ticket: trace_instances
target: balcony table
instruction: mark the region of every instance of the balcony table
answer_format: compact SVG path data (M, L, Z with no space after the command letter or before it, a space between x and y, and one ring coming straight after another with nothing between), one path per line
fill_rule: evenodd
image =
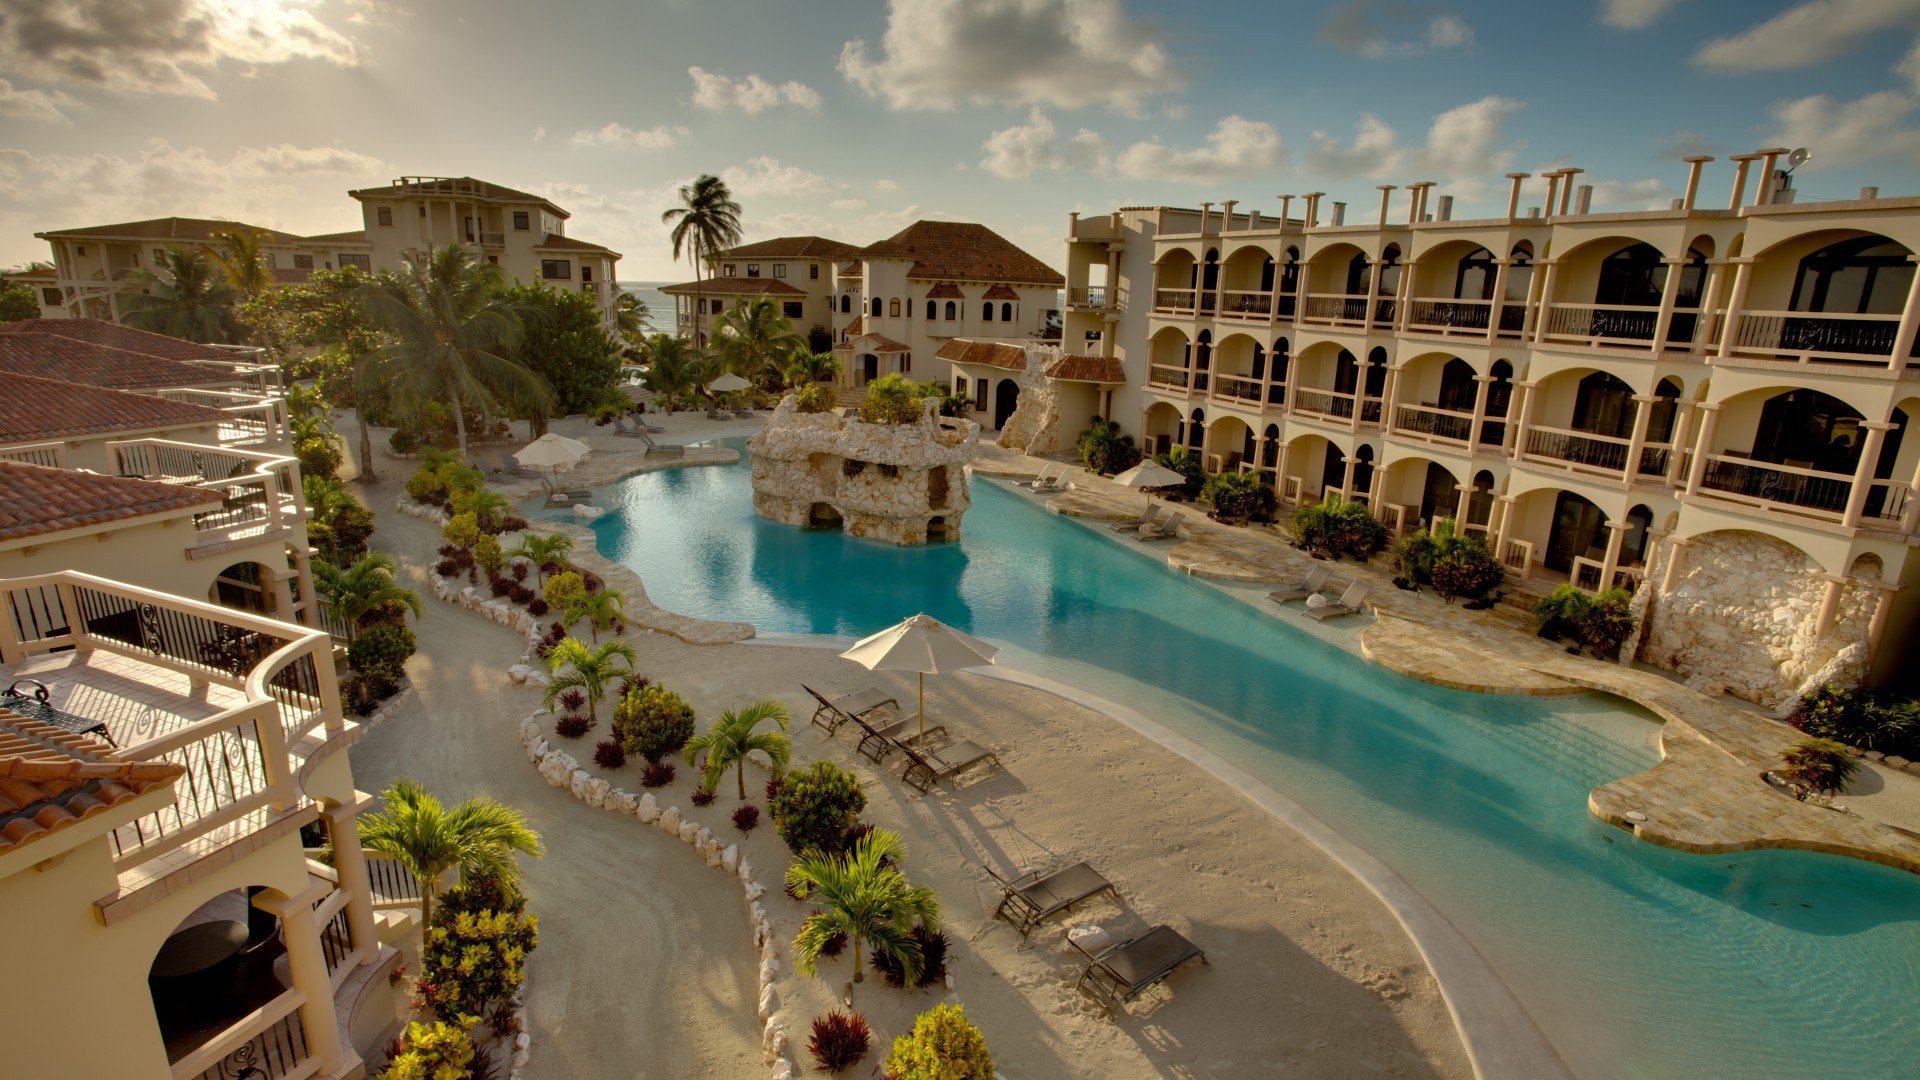
M215 967L239 952L248 940L248 928L244 922L223 920L198 924L175 933L165 941L156 956L149 974L151 979L177 979L199 974Z
M31 696L17 693L16 683L0 696L0 709L80 735L96 734L111 746L116 746L104 721L68 713L51 706L46 697L46 688L40 685Z

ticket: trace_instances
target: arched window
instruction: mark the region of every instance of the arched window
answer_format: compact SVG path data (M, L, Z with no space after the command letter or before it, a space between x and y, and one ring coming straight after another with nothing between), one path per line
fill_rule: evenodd
M1860 426L1864 418L1856 409L1841 400L1818 391L1803 389L1777 395L1764 403L1750 454L1754 460L1776 464L1792 464L1827 472L1851 474L1857 466L1865 432Z
M1383 251L1379 271L1378 293L1382 298L1397 295L1401 264L1401 251L1398 246L1389 244Z
M1013 305L1009 302L1002 302L1000 317L1003 322L1013 322Z
M1505 300L1509 302L1525 302L1530 292L1530 284L1533 271L1533 260L1531 247L1524 241L1515 246L1509 256L1510 262L1506 283Z
M1490 420L1503 419L1509 415L1513 388L1513 368L1509 361L1502 359L1494 362L1489 371L1492 381L1488 388L1486 415ZM1501 442L1505 425L1490 424L1482 431L1482 441Z
M1602 261L1595 297L1595 304L1646 307L1659 307L1669 268L1656 248L1644 243L1636 243L1613 253ZM1698 309L1706 271L1704 254L1695 249L1689 249L1677 292L1676 307Z
M1203 372L1209 370L1212 345L1212 336L1210 330L1201 330L1198 336L1195 354L1195 370Z
M1292 293L1297 291L1300 271L1299 252L1297 248L1290 246L1285 251L1285 263L1281 270L1279 288L1282 293Z
M901 310L900 300L896 298L891 298L889 302L889 317L900 318Z
M1256 380L1261 380L1265 378L1266 352L1261 343L1255 342L1253 348L1250 377Z
M1273 290L1276 278L1276 263L1270 256L1263 260L1260 275L1260 291L1269 292Z
M982 320L986 322L992 322L994 318L994 310L993 305L990 301L983 304L982 315Z
M1338 394L1353 394L1358 384L1357 360L1348 350L1341 349L1336 359L1336 365L1333 390Z
M871 315L878 318L882 313L882 299L876 296L871 300Z
M1351 295L1365 295L1369 290L1369 283L1372 268L1365 252L1358 252L1349 260L1346 281L1346 294Z
M1204 411L1200 409L1194 409L1190 416L1190 421L1187 426L1188 447L1196 449L1200 448L1204 443L1205 419Z
M850 295L843 295L840 299L839 311L843 314L850 313Z
M1272 469L1277 467L1280 436L1278 426L1269 424L1266 428L1264 434L1264 444L1261 450L1260 465L1265 468Z
M954 321L957 317L957 307L955 301L946 301L944 309L944 317L946 321Z
M937 302L933 300L926 301L925 317L928 321L932 321L936 318Z
M1487 249L1483 247L1470 253L1458 263L1454 298L1463 299L1491 300L1497 271L1495 256Z
M1656 444L1671 442L1681 390L1680 384L1670 376L1662 379L1655 389L1646 436L1647 442Z
M1625 382L1607 372L1592 372L1580 380L1571 427L1577 430L1617 438L1624 438L1630 435L1633 419L1632 391Z
M1443 367L1437 403L1439 408L1448 410L1470 412L1473 408L1477 395L1477 387L1472 366L1461 358L1450 358Z
M1352 482L1350 492L1357 496L1365 496L1372 488L1374 450L1369 444L1356 448Z
M1218 287L1220 265L1218 249L1209 249L1205 255L1204 271L1202 276L1201 287L1206 293L1213 293Z
M1628 527L1622 539L1619 562L1624 566L1638 566L1644 562L1649 530L1653 521L1653 513L1646 505L1640 504L1631 508L1627 513L1625 520Z
M1375 398L1383 397L1388 364L1387 351L1382 347L1374 347L1369 353L1365 385L1365 396Z
M1793 311L1861 314L1899 314L1903 310L1915 270L1905 247L1879 236L1869 236L1830 245L1801 260L1790 306Z

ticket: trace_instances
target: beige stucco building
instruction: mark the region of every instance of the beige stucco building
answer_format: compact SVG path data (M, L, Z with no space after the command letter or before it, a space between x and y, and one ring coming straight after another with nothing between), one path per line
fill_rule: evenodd
M1151 449L1189 446L1210 470L1259 473L1292 505L1337 492L1367 501L1393 530L1426 527L1444 516L1489 537L1518 587L1633 585L1645 617L1640 656L1772 705L1825 677L1886 679L1911 647L1919 610L1920 442L1906 430L1920 410L1920 371L1912 360L1920 314L1920 198L1794 203L1776 149L1734 157L1734 168L1708 176L1706 158L1688 158L1684 197L1662 211L1594 214L1575 170L1513 175L1505 214L1460 221L1426 183L1378 189L1380 224L1352 224L1319 193L1281 198L1272 215L1208 203L1196 209L1137 207L1069 219L1066 349L1118 361L1127 379L1102 407Z
M859 247L818 236L778 237L732 248L707 259L705 279L667 286L660 290L675 299L675 333L692 338L697 323L702 340L710 337L713 318L740 300L769 299L778 303L783 315L792 321L796 332L805 335L816 326L829 335L835 322L837 262L855 257Z

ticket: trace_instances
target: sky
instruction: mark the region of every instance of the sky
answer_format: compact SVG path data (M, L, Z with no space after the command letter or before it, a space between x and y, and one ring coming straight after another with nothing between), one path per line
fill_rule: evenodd
M587 0L0 0L0 267L48 257L33 232L171 215L228 218L304 234L360 228L358 207L344 192L404 175L469 175L542 194L573 213L568 234L622 251L622 280L686 280L659 219L680 186L702 172L723 176L742 205L746 240L807 232L869 243L922 218L980 221L1058 267L1068 212L1227 200L1277 213L1277 195L1318 190L1351 204L1350 223L1374 219L1380 185L1434 180L1465 218L1504 210L1507 172L1579 166L1600 210L1663 207L1685 187L1684 154L1711 154L1701 204L1725 206L1733 171L1725 156L1773 145L1812 151L1794 178L1802 200L1852 198L1869 183L1886 195L1920 194L1920 0L1563 0L1519 2L1111 0ZM1525 198L1538 204L1545 182L1533 179Z

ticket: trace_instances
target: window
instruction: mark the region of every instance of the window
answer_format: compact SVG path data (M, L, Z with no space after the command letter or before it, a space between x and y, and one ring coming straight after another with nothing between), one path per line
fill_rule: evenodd
M265 262L268 268L277 268L277 254L270 252L264 254Z
M392 208L387 206L381 206L376 208L376 218L378 226L391 227L393 223Z
M889 317L899 318L901 314L901 306L898 298L892 298L889 303Z
M839 311L843 314L850 313L850 297L844 294L840 299Z
M809 280L817 280L819 277L819 272L820 268L818 264L809 264Z
M991 301L983 303L982 316L982 320L986 322L992 322L994 319L994 308Z
M735 264L729 263L723 265L723 276L731 278L737 276L737 269Z
M1001 307L1001 321L1006 322L1013 322L1013 305L1009 302L1004 302Z
M926 304L925 314L925 318L930 321L936 319L937 307L937 302L929 299Z
M314 266L314 259L312 255L308 254L293 254L293 265L295 269L313 270Z
M910 353L903 353L901 356L899 371L903 374L911 372L911 366L912 358Z
M59 289L54 287L43 287L41 290L43 306L59 306L62 302L62 295Z
M803 303L799 301L785 301L783 304L783 312L784 316L790 319L796 319L802 316Z
M512 213L513 229L523 231L530 229L530 212L526 211L516 211Z
M371 263L370 256L362 254L350 254L342 253L338 255L339 267L344 270L349 267L354 267L364 272L371 272Z
M1897 314L1903 309L1915 270L1904 247L1877 235L1834 244L1802 259L1788 310L1858 314Z
M76 254L80 257L85 257L87 254L87 249L84 245L76 246Z
M488 255L487 257L489 264L498 266L499 262L499 257L496 255Z
M725 309L725 302L717 298L708 301L710 314L717 315L722 314Z
M776 279L783 279L787 276L786 272L787 268L786 264L774 264L772 268L772 276Z
M556 279L567 279L572 277L570 260L542 260L541 267L543 278L551 280Z
M422 218L427 217L427 206L423 203L417 206L418 216Z
M759 278L761 275L761 269L759 264L748 264L747 269L747 278Z
M874 297L871 302L871 315L878 318L882 313L882 300L878 297Z
M581 268L581 282L593 282L593 267L584 263Z
M945 320L952 321L957 318L957 307L954 301L945 302L944 315Z

